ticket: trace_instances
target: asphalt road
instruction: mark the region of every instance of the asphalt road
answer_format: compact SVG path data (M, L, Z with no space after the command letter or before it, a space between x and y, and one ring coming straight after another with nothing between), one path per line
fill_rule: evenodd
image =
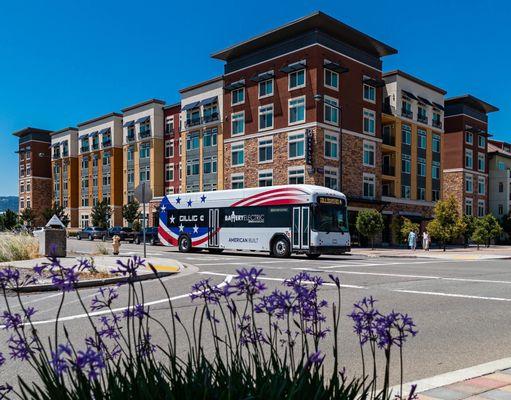
M378 299L378 308L384 311L394 310L411 314L420 333L405 346L405 381L411 381L511 356L511 260L465 261L444 261L417 259L366 258L351 256L322 257L312 261L301 255L284 260L274 259L259 253L226 253L215 255L206 252L181 254L170 248L148 246L148 256L174 258L193 266L186 273L165 279L165 285L174 299L174 304L185 323L190 323L195 305L187 298L191 285L199 279L209 278L219 284L241 267L256 267L264 269L264 281L270 290L280 286L283 280L303 270L328 278L328 274L338 275L343 285L342 315L346 316L351 311L353 303L365 296L371 295ZM35 319L42 321L38 326L41 336L51 335L53 331L53 320L61 298L59 293L44 293L23 296L23 300L39 309ZM340 344L341 362L351 374L359 374L361 367L356 337L352 332L352 323L347 317L343 317ZM74 338L81 339L91 330L78 301L73 294L67 295L62 314L66 319L65 324ZM146 296L145 301L153 303L152 310L164 324L168 324L168 310L163 289L155 280L143 283ZM19 374L28 378L32 376L27 365L17 363L0 370L1 381L12 381ZM86 252L94 251L98 243L70 239L68 249ZM141 254L141 246L122 244L121 255ZM321 292L329 303L337 298L333 287L325 287ZM98 289L84 289L79 291L87 304ZM7 332L0 331L0 352L8 353L5 343ZM394 367L392 381L397 384L398 369ZM121 308L125 297L123 293L116 305ZM5 301L0 299L0 312L5 308ZM329 355L326 360L327 367L332 364ZM158 336L159 329L155 327L154 336ZM184 337L180 337L180 343L185 344Z

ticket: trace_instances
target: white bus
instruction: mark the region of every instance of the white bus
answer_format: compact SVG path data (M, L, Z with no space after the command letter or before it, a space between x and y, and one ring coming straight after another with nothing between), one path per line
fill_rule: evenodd
M181 252L189 252L195 249L207 249L214 253L221 253L224 249L233 250L267 251L275 257L288 257L292 253L302 253L314 259L322 254L342 254L350 250L350 236L348 228L346 196L340 192L320 186L306 185L286 185L278 186L177 194L165 196L161 202L159 210L159 239L166 246L177 246Z

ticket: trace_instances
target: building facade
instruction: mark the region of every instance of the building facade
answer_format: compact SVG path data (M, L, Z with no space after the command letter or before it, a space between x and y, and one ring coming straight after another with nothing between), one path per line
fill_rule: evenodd
M18 150L16 151L19 155L18 169L19 173L19 213L28 208L32 209L37 217L34 222L35 226L40 226L45 222L41 216L42 211L51 206L52 183L50 145L51 141L50 136L51 131L29 127L13 133L13 135L18 137Z
M443 198L454 196L460 206L459 212L466 215L483 216L488 212L488 159L487 155L488 137L488 114L499 109L471 95L464 95L457 97L446 99L445 104L445 126L444 143L442 147L443 171Z
M181 191L182 169L181 161L182 145L182 140L180 134L180 115L181 107L180 103L170 105L163 108L164 116L164 194L169 194L178 193Z
M504 141L488 140L488 170L489 208L489 212L500 220L511 212L511 144Z
M64 207L64 211L69 218L69 227L77 227L79 222L79 189L78 146L78 129L74 127L70 127L57 131L51 133L51 164L53 191L53 205Z

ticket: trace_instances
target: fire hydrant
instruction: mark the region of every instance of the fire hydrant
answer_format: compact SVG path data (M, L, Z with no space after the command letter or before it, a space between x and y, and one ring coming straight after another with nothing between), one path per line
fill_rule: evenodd
M113 239L112 243L113 253L114 255L118 255L121 244L121 239L118 235L114 235L112 239Z

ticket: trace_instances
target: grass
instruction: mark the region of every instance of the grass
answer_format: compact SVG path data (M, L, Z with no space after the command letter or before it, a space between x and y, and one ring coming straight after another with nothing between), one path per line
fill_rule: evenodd
M98 254L103 255L108 255L109 253L109 252L105 244L104 243L100 243L96 246L97 252Z
M20 233L22 234L3 233L5 234L0 234L0 262L14 261L27 260L39 257L39 247L38 240L34 237L28 234Z

